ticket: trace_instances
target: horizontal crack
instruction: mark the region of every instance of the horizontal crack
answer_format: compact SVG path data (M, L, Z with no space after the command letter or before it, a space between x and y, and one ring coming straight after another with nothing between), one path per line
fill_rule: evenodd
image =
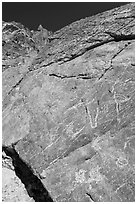
M117 17L114 19L119 20L124 19L125 20L129 18L130 19L135 19L135 15L133 15L129 16Z
M123 34L119 35L115 34L116 33L108 32L106 31L105 33L110 35L110 37L114 38L112 39L108 39L101 42L97 43L94 45L92 45L84 49L79 51L81 53L75 54L74 54L67 60L61 63L62 64L68 61L70 61L76 58L77 57L81 56L82 55L86 52L92 49L96 48L100 46L108 43L111 42L115 41L116 42L131 40L134 40L135 39L135 35L134 34L124 35Z
M103 32L109 35L111 38L112 36L112 39L108 39L95 44L83 49L82 49L77 53L73 54L66 60L65 61L66 57L65 57L61 59L58 59L54 62L58 62L61 61L63 62L59 64L64 64L64 63L72 60L82 55L86 52L90 50L98 47L107 43L115 41L116 42L131 40L134 40L135 39L135 35L133 34L126 35L122 34L119 35L115 33L106 31L107 32Z
M134 40L135 38L135 34L131 34L125 35L121 33L121 34L114 33L112 32L106 31L105 33L109 35L113 38L114 38L115 43L116 42L128 40Z
M37 202L53 202L52 198L50 196L48 191L46 190L41 181L35 174L34 176L33 170L21 159L19 155L14 148L14 146L9 147L5 147L5 145L2 149L5 153L8 156L12 158L12 163L14 167L15 172L18 177L24 185L27 191L29 196L34 198L33 199Z
M69 78L67 79L71 78L84 79L92 79L93 77L89 75L85 74L73 75L68 76L70 75L60 75L53 73L48 75L51 76L52 76L63 79L65 78Z
M67 57L61 58L60 58L52 62L52 63L56 63L61 62L60 65L65 63L69 61L71 61L76 58L83 55L86 52L92 49L96 48L100 46L108 43L111 42L115 41L116 42L131 40L134 40L135 39L135 35L134 34L126 35L122 35L124 34L118 35L114 33L105 31L107 32L104 33L109 34L110 37L112 37L112 39L108 39L101 42L95 44L83 49L79 50L79 52L71 55L72 56L65 58ZM49 65L45 65L45 67L47 66Z
M105 44L113 41L113 39L108 40L107 38L107 40L97 43L93 45L87 47L78 51L78 53L72 54L68 59L63 61L63 59L66 59L66 57L62 58L62 63L59 64L63 64L69 61L71 61L76 58L83 55L84 53L90 50L98 47ZM59 59L57 60L55 61L57 62L61 60Z

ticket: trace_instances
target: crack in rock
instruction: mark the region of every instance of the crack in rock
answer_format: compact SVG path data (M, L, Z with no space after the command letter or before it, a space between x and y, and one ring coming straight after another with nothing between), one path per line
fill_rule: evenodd
M134 201L134 142L130 138L134 136L134 98L133 94L134 88L134 50L133 52L135 38L134 29L134 19L130 20L134 12L134 5L128 5L124 7L78 21L63 28L52 35L43 42L43 33L35 32L30 32L23 28L25 33L21 32L14 36L9 35L4 32L3 49L4 93L4 131L4 140L11 144L3 147L3 167L10 169L16 174L29 196L37 202L70 201L77 200L82 201L97 202ZM12 133L13 137L23 133L24 129L28 132L28 123L29 125L29 132L25 139L19 139L16 142L8 141L8 136ZM23 119L27 116L22 107L26 108L30 116L29 123ZM127 184L122 186L125 179ZM125 48L131 43L128 50ZM31 37L35 40L31 43ZM76 172L79 168L81 173ZM124 17L128 15L128 20Z
M34 174L31 168L20 158L18 153L15 151L14 146L8 147L3 146L2 150L4 151L6 155L12 158L12 163L14 167L15 172L17 176L21 181L24 185L27 191L29 196L32 197L35 201L36 202L53 202L53 200L50 195L48 191L45 188L42 183L40 179L35 175Z
M90 198L91 202L96 202L94 198L93 200L93 197L90 195L92 194L86 193L86 195Z
M17 85L18 87L23 80L27 74L28 72L27 73L22 76L24 77L21 77L21 78L16 84L12 86L11 90L6 94L9 95L10 95L12 91L16 88L17 88Z
M125 35L121 33L122 34L118 34L113 32L106 31L105 33L111 36L114 40L116 42L130 40L134 40L135 38L135 34L129 34Z
M92 45L82 50L81 50L79 54L75 54L71 55L71 56L68 60L64 61L62 60L66 58L62 58L55 61L53 61L47 64L42 66L42 67L35 69L28 69L29 71L25 73L23 77L15 84L9 92L8 95L22 82L27 75L29 73L41 68L47 67L51 65L51 64L58 63L60 61L61 61L60 65L72 60L82 55L86 52L90 50L98 47L107 43L115 41L116 42L118 42L124 40L128 41L129 40L133 40L135 39L135 35L134 34L132 35L117 35L116 33L108 32L106 30L106 33L110 35L110 36L114 38L112 39L100 42L94 45ZM57 75L53 73L54 74L49 74L49 76L54 76L60 78L74 78L72 77L83 79L91 79L94 77L90 76L83 76L85 77L79 76L81 75L75 76ZM105 70L104 73L98 78L100 79L102 78L108 69L113 66L110 66L109 68ZM112 59L114 59L123 49L119 52L115 54L117 55L116 56L114 55Z
M127 45L126 43L125 46L116 53L114 55L111 59L110 64L110 66L106 69L105 69L103 73L98 79L99 81L102 77L103 79L103 77L106 73L108 70L112 70L113 68L113 60L124 50L127 46L131 44L129 41Z
M66 78L70 79L69 78L83 79L92 79L93 77L89 75L85 74L72 75L68 76L70 75L60 75L53 73L48 75L51 76L63 79Z
M119 35L115 33L106 31L107 32L103 32L107 34L111 37L111 39L103 40L99 40L101 41L93 45L89 46L88 46L85 48L78 51L78 53L71 54L69 57L65 57L57 59L54 62L54 60L45 65L41 66L43 67L36 68L38 69L46 67L54 63L56 63L61 62L59 63L60 65L65 63L69 61L71 61L76 58L83 55L84 54L88 51L98 47L102 45L107 44L107 43L115 41L116 42L131 40L134 40L135 39L135 35L133 34L128 35L120 34ZM35 69L31 69L33 70L29 70L32 71L37 70Z

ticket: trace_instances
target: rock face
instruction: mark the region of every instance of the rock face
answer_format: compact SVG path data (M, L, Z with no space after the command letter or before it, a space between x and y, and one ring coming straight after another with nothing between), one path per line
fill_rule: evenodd
M135 82L135 53L134 49L135 43L135 6L133 2L124 6L75 22L48 36L45 44L42 36L46 37L39 31L30 31L19 24L14 22L9 23L3 22L3 150L7 156L11 158L9 165L4 166L4 171L14 171L25 187L29 196L36 201L63 201L68 202L73 201L116 202L133 202L135 198L134 182L135 178L134 159L134 136L135 118L134 114L135 98L134 90ZM20 196L20 201L24 201L24 197ZM20 193L20 187L18 187L17 194ZM12 164L14 168L9 170ZM9 197L4 201L10 201Z
M19 201L26 202L34 202L34 200L29 197L24 187L24 186L19 179L15 174L14 171L11 170L7 168L2 168L2 194L3 196L2 201L5 202L21 202Z

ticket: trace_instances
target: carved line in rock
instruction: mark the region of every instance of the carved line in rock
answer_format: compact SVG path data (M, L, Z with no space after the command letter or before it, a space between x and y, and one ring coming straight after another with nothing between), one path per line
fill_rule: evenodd
M81 134L79 134L85 127L85 126L81 129L79 130L81 131L76 132L75 135L76 136L73 141L71 145L68 145L68 148L61 153L58 157L48 164L47 170L52 164L53 164L60 159L67 157L69 153L68 152L70 147L71 149L71 147L81 136ZM61 138L60 136L55 142L51 144L51 146L55 144L57 140ZM45 151L48 147L49 149L49 146L47 147L42 151ZM76 148L72 151L74 151L79 148ZM81 147L80 145L79 149ZM39 154L38 152L37 156Z
M3 146L2 150L4 151L7 156L8 156L12 159L12 163L14 167L14 170L17 176L21 181L24 185L27 191L29 196L32 197L35 201L36 202L53 202L53 200L50 195L48 191L46 190L41 181L35 174L34 176L33 170L20 158L18 153L15 151L14 146L8 147Z
M88 110L86 111L89 116L91 128L95 128L97 125L98 109L95 117L95 118L92 119L90 115L92 115L88 112L90 111ZM119 110L118 112L118 107L117 106L119 105L117 101L116 100L115 96L114 95L115 104L116 102L117 114L117 119L119 119L118 116ZM52 162L51 164L50 162L50 165L58 160L59 159L63 156L65 156L63 155L67 152L63 152L62 155L61 155L53 161ZM114 90L114 86L113 88L112 93ZM115 84L114 85L117 83L115 81ZM121 51L120 49L119 53ZM57 141L59 139L58 137ZM19 141L16 142L17 144L18 142ZM15 143L13 144L16 145ZM50 146L53 144L49 145ZM88 105L87 103L86 105ZM85 108L87 108L86 106ZM78 139L77 137L76 139ZM48 148L47 146L46 148Z
M87 106L87 111L89 118L91 129L98 127L97 126L97 121L99 110L98 106L96 109L96 114L95 118L92 118L92 113L90 113L89 109Z

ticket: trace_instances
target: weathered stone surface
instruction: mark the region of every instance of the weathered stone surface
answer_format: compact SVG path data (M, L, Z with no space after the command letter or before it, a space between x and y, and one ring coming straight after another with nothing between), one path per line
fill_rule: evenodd
M19 201L26 202L34 202L34 200L28 196L27 192L24 186L20 180L16 175L14 171L10 169L6 168L2 168L2 201L5 202L21 202Z
M4 55L3 84L3 146L7 148L12 148L17 152L19 158L32 168L33 172L41 181L49 193L53 201L99 201L103 202L108 201L113 202L117 201L124 202L134 201L134 163L135 165L134 156L134 122L135 118L134 114L135 98L134 94L135 76L135 62L134 58L135 34L134 27L135 13L134 3L132 3L76 22L64 28L49 36L49 43L43 46L36 45L34 35L23 27L25 37L23 39L24 51L22 47L16 51L19 57L12 57L13 51L11 51L10 57L7 57L7 46L12 43L15 34L7 41L6 31L3 31L5 44ZM15 156L10 156L13 160Z

